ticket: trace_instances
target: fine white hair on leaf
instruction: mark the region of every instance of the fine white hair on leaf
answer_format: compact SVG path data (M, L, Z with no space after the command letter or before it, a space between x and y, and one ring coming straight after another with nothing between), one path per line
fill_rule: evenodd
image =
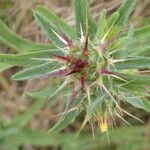
M66 45L68 45L67 41L65 40L52 29L51 29L56 36Z

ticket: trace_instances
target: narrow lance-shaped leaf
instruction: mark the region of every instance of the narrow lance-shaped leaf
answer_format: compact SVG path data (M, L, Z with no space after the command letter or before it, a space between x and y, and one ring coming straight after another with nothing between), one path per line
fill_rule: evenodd
M116 36L120 33L118 32L121 32L121 30L120 26L116 25L115 25L120 15L119 12L116 12L112 14L109 18L107 24L107 36L106 37L107 41ZM115 39L117 39L116 37Z
M89 30L90 36L89 34L90 37L94 35L92 34L95 34L97 29L96 25L89 13L89 9L87 0L74 0L75 11L76 21L76 30L78 37L81 37L81 30L83 30L83 33L86 34L87 34L88 31L86 30Z
M99 20L98 27L97 31L96 36L99 40L100 37L101 39L104 34L105 30L105 29L107 25L106 18L107 11L105 9L100 12Z
M52 26L55 25L59 26L60 28L66 35L67 36L72 39L76 38L76 34L75 30L64 21L56 15L50 10L49 10L42 6L38 6L36 9L36 11L45 17L49 22Z
M136 40L140 39L141 41L142 38L146 38L150 36L150 25L145 26L137 29L136 28L133 34L134 40ZM127 32L122 35L123 37L127 36L128 32Z
M129 56L133 57L141 55L143 56L147 56L148 52L149 54L150 48L149 40L150 36L150 26L147 26L137 29L134 31L132 41L130 39L130 43L126 43L126 42L128 38L128 32L127 32L124 34L123 34L121 39L116 42L114 46L117 47L117 45L121 45L120 44L124 46L124 45L128 44L127 48L125 49L123 48L121 51L119 48L116 52L115 57L124 58L124 54L125 53L127 54L126 52L128 52L128 57ZM123 53L122 54L122 50L125 52ZM121 47L123 46L118 46Z
M97 109L102 103L105 99L104 100L104 96L100 97L99 97L94 100L96 101L91 102L91 103L88 108L87 112L88 112L89 117L92 117L94 113L95 113Z
M16 80L21 80L34 79L43 77L43 78L45 77L46 78L49 73L53 72L59 67L58 63L54 62L47 62L49 63L44 63L44 64L33 67L28 68L21 71L13 75L11 79Z
M76 118L78 114L78 111L75 109L73 109L69 111L65 114L64 113L64 117L63 115L57 124L56 122L56 126L55 124L54 127L53 127L47 132L50 133L56 133L60 131L66 127L68 125L73 122Z
M39 65L43 63L45 63L45 61L40 59L41 58L52 58L54 54L57 55L57 54L62 55L63 55L63 52L59 50L40 50L42 51L33 52L22 54L0 54L0 62L4 64L5 63L12 66L32 66Z
M150 67L150 58L146 57L145 58L143 57L141 58L134 58L128 59L124 61L118 62L115 63L114 66L116 69L145 69L145 68L149 69Z
M43 89L39 91L28 92L28 95L33 98L36 99L51 99L51 98L56 96L61 93L59 92L63 90L64 90L65 87L69 82L66 80L63 84L58 87L55 86L53 82L49 82L52 84L50 86ZM52 99L51 102L53 101Z
M144 107L145 110L149 112L150 112L150 101L148 99L144 99L143 101Z
M74 0L75 9L76 21L76 31L78 36L80 36L81 32L81 27L84 33L86 32L86 23L88 23L88 19L87 21L88 17L88 12L87 8L88 10L87 0Z
M56 26L51 24L49 20L42 14L40 12L34 11L34 15L35 19L40 26L45 32L53 43L58 47L65 47L66 45L66 44L60 35L59 34L57 29L56 31Z
M95 34L96 34L97 30L97 26L95 22L95 21L92 16L89 16L89 20L88 18L89 22L89 35L91 36L88 36L92 39L93 39Z
M145 26L141 28L135 30L134 33L134 39L136 40L146 37L144 38L150 37L150 25L146 25L148 26Z
M150 38L150 25L148 26L147 26L140 28L136 30L135 31L134 33L132 42L131 42L129 46L128 44L128 49L130 56L132 53L132 57L134 54L134 56L143 55L147 56L148 52L149 54L150 48L149 40Z
M141 109L144 107L143 102L144 101L140 98L136 96L131 96L133 97L125 97L125 99L124 100L130 104L138 108L142 108Z
M4 71L12 67L13 65L8 64L0 62L0 72Z
M120 74L119 77L129 82L124 82L127 84L125 85L130 85L130 84L135 86L139 85L137 86L142 85L140 86L144 85L145 85L145 86L150 84L150 76L146 75L132 75ZM121 82L121 80L114 79L117 80L115 81Z
M130 105L131 103L131 105L144 110L150 112L150 108L149 105L150 107L150 102L146 99L143 97L141 97L137 95L138 96L131 94L130 93L128 90L127 95L126 97L125 95L124 101L128 102Z
M54 47L54 46L39 44L34 43L17 35L10 30L1 19L0 21L0 42L1 42L12 48L17 51L22 52L32 51L35 50L50 49L53 47Z
M120 18L119 16L117 23L116 21L117 25L124 26L126 23L134 8L136 3L136 0L125 0L125 1L122 5L118 10L118 11L120 15Z
M46 99L47 99L54 93L56 89L53 89L52 86L54 85L50 85L50 87L45 88L39 91L36 91L28 92L27 95L35 99L43 99L41 100Z

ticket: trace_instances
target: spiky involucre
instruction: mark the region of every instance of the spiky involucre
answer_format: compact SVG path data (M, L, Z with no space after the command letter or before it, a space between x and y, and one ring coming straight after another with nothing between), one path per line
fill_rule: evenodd
M140 69L150 69L150 58L141 53L142 49L139 53L131 51L134 44L140 39L139 34L146 33L145 28L137 30L134 35L133 26L126 24L129 17L134 8L136 1L134 0L126 0L119 10L113 14L108 18L106 18L106 10L103 10L100 14L99 22L97 26L90 13L87 0L74 0L76 20L76 31L52 12L41 6L38 7L34 12L35 19L40 26L46 33L54 45L54 49L43 52L32 53L25 58L25 56L21 56L25 60L29 61L31 66L19 72L12 76L12 79L17 80L24 80L38 78L42 78L59 77L64 80L63 84L51 94L48 94L49 88L39 92L33 92L29 93L29 96L42 98L42 94L45 95L44 99L49 99L57 95L60 91L64 91L68 86L70 89L70 96L66 105L66 109L63 114L61 119L49 132L57 132L61 130L74 120L78 116L81 111L85 111L86 115L82 127L88 122L92 123L96 121L103 132L106 132L108 128L108 123L111 128L116 117L118 117L128 124L121 114L125 113L139 120L139 119L126 112L121 106L121 102L127 102L136 107L150 111L150 102L144 98L148 94L145 88L145 85L149 85L150 81L150 77L146 75L142 75ZM10 60L10 62L16 63L13 55ZM5 60L6 56L1 55L0 60ZM128 27L128 31L125 33L125 27ZM20 56L15 56L22 63L19 58ZM149 29L150 27L145 27Z

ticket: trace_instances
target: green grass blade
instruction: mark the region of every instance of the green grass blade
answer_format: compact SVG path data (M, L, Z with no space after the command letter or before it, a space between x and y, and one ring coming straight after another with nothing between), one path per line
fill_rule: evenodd
M5 44L9 47L14 49L15 50L19 52L24 52L36 50L46 49L50 49L53 47L49 45L38 44L34 43L19 36L12 32L5 24L1 19L0 21L0 42L4 43Z

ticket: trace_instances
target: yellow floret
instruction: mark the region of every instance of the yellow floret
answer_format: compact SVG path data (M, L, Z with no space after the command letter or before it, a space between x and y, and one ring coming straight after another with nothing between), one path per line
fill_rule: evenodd
M108 126L107 121L108 120L104 119L105 120L101 119L99 125L100 130L101 128L101 132L107 132L108 130Z

